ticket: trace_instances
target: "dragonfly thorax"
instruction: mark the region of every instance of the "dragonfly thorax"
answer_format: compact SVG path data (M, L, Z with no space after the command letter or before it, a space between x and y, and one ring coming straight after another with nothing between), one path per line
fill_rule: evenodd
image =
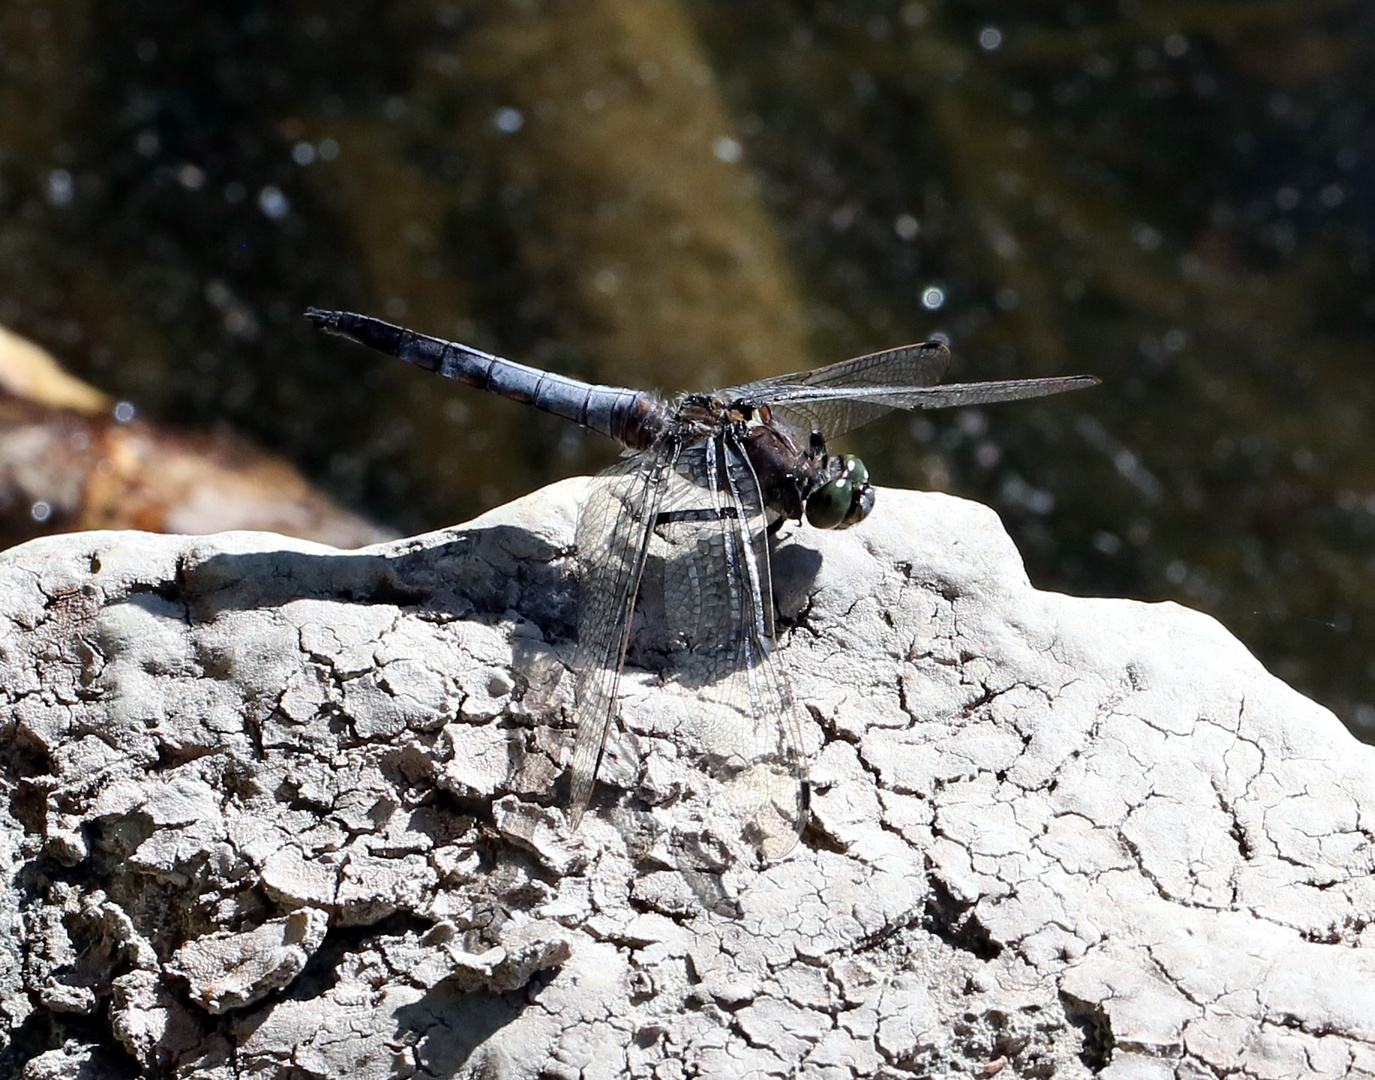
M829 455L824 436L816 431L804 440L790 427L780 422L767 406L753 406L746 402L734 402L725 410L755 473L767 507L782 518L801 521L804 517L816 528L846 528L864 519L873 507L874 496L864 464L854 455Z

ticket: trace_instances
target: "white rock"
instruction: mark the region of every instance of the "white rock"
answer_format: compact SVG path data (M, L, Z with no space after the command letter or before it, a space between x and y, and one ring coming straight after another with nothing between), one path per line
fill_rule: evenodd
M983 1075L1005 1057L1009 1076L1374 1076L1375 752L1354 742L1332 715L1275 680L1214 620L1174 605L1071 598L1034 590L995 514L952 497L883 491L873 518L845 534L786 528L777 561L783 647L814 765L813 826L787 859L762 866L673 735L692 698L652 673L627 672L624 725L580 833L570 835L554 785L569 739L565 718L576 584L570 541L582 484L569 481L452 530L349 553L260 533L191 538L114 533L45 538L0 554L0 718L7 739L0 1012L10 1033L37 1011L82 1013L149 1070L172 1076L272 1075L577 1077ZM16 1046L31 1077L103 1065L97 1044L41 1045Z
M260 1000L270 992L291 983L322 943L329 923L326 914L315 909L299 909L290 915L268 921L243 932L218 931L186 942L165 966L168 973L186 981L191 999L211 1013L222 1013Z

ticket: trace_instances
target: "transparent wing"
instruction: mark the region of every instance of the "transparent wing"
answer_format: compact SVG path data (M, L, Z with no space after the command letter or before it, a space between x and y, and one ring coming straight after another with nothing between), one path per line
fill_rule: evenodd
M708 772L721 782L723 793L748 838L766 859L779 859L794 847L806 818L807 784L797 713L783 670L774 652L774 615L765 506L750 462L728 433L722 432L682 452L677 475L686 482L673 487L661 510L655 543L664 560L665 612L675 650L669 669L694 692L692 749L701 755Z
M894 409L924 409L983 404L1047 396L1094 385L1100 381L1094 376L1085 376L935 385L948 367L949 351L937 341L875 353L811 371L791 374L721 391L719 395L733 399L739 397L770 406L774 414L799 432L819 431L830 439L871 421Z
M732 392L737 391L748 393L765 388L793 386L932 385L944 376L950 361L949 349L942 342L932 341L902 346L865 355L806 371L783 374L732 388Z
M820 390L843 388L900 386L906 388L936 384L944 376L950 361L949 349L942 343L933 341L898 347L850 359L809 371L790 373L720 391L718 395L732 399L742 398L772 405L789 400L791 394L803 389ZM853 398L843 401L832 394L823 393L815 398L798 398L796 403L776 410L786 422L801 432L820 431L828 437L837 436L868 423L899 406Z
M630 632L631 621L654 524L677 459L676 444L666 439L647 451L618 463L594 479L590 495L579 515L576 537L581 578L577 646L574 657L576 737L571 761L570 824L576 828L588 804L608 732L615 713L619 682Z
M990 381L917 387L885 386L844 388L840 387L799 387L782 390L775 400L791 404L832 401L878 403L890 408L937 408L955 405L978 404L1042 397L1098 384L1100 380L1094 376L1071 376L1049 378Z

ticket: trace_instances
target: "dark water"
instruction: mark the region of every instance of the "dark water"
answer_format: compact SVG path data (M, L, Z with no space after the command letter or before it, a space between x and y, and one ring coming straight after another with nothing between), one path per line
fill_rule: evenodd
M355 307L576 375L672 390L720 385L944 333L964 379L1096 372L1105 385L1073 398L885 422L854 437L879 483L951 489L997 507L1043 588L1180 601L1215 614L1280 675L1333 708L1364 737L1375 737L1375 370L1375 79L1375 8L1355 2L1051 3L402 2L156 4L109 0L78 4L0 1L0 322L43 343L78 372L152 416L198 425L229 423L288 453L335 494L404 529L434 527L612 458L611 451L558 424L312 334L298 315L307 304Z

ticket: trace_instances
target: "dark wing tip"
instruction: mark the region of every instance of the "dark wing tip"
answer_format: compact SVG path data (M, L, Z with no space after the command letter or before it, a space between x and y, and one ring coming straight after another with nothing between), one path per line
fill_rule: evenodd
M318 327L327 331L334 331L339 323L340 312L321 309L309 306L304 313L304 317Z

